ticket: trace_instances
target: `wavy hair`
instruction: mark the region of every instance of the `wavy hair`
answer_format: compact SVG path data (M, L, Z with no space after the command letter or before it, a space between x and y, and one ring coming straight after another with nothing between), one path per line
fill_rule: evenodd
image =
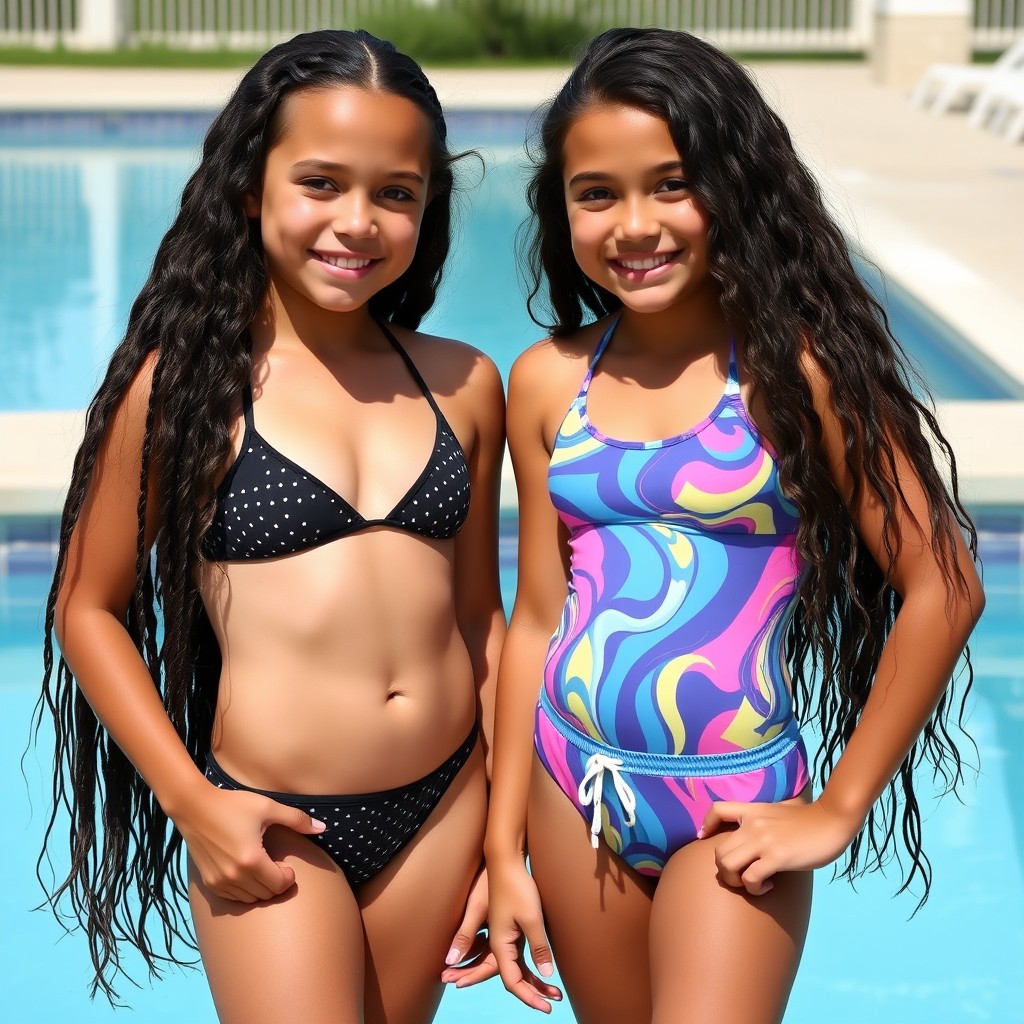
M454 156L448 148L446 123L438 99L419 65L392 45L360 30L304 33L271 49L249 70L206 134L200 164L183 189L179 213L159 246L150 274L130 312L127 330L90 405L61 522L58 558L45 612L44 681L34 721L36 736L44 718L52 717L56 735L51 811L37 868L51 908L61 921L78 922L87 933L95 976L91 987L114 1002L124 943L139 949L151 975L158 975L180 944L196 949L190 921L183 909L187 896L180 837L128 759L102 728L63 657L55 657L53 633L58 595L65 579L69 541L83 508L100 447L114 413L146 361L156 354L143 449L139 498L135 589L123 623L146 664L169 718L197 765L209 747L221 656L197 590L203 536L212 519L216 482L230 454L230 427L234 406L252 370L246 335L265 295L268 279L258 222L245 218L244 197L260 188L266 156L282 133L282 102L293 93L352 86L405 97L423 111L432 126L431 200L424 213L417 247L409 269L369 301L371 315L415 329L434 302L450 244ZM43 878L60 816L69 816L70 871L59 884ZM158 529L152 558L144 542L148 500L156 502Z
M619 299L584 275L573 256L562 178L564 139L575 121L592 104L623 105L648 112L664 121L685 164L687 180L710 214L708 270L718 285L722 314L744 330L744 367L758 393L766 396L765 425L776 444L781 485L801 514L796 545L807 567L799 586L799 604L786 641L800 719L818 725L823 739L812 770L822 785L854 730L871 689L875 670L902 601L867 549L831 474L821 441L822 427L800 364L806 346L829 377L834 405L846 438L846 460L856 485L850 503L856 504L864 481L882 498L886 552L894 557L901 547L895 511L904 505L897 472L897 457L905 455L926 493L933 548L950 592L967 587L955 559L955 529L964 530L972 557L977 558L977 533L960 497L954 456L929 404L914 396L927 391L889 329L886 314L855 272L844 236L826 211L817 183L795 153L788 131L737 61L688 33L619 27L596 37L544 115L532 151L534 169L526 191L532 217L521 240L529 287L528 305L534 322L561 337L622 307ZM964 761L950 731L961 728L974 671L966 651L966 684L957 708L948 690L849 849L841 874L851 880L896 858L903 875L901 893L919 876L927 899L932 871L921 841L921 812L914 784L915 769L926 763L945 791L956 791L964 776ZM949 469L948 487L933 455L933 446Z

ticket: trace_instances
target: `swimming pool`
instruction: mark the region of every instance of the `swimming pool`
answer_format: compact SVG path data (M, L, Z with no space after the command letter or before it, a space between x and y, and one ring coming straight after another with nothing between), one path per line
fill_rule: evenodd
M959 1024L963 1021L1024 1022L1024 989L1018 971L1024 947L1024 791L1024 511L992 513L979 509L989 606L975 638L978 678L970 719L983 770L962 804L945 799L927 814L926 846L936 871L932 899L912 921L913 897L890 898L894 884L876 876L863 880L856 892L821 871L807 947L786 1023ZM155 118L125 115L0 117L0 403L0 410L79 408L90 396L191 164L206 116L186 113ZM0 803L6 810L1 860L0 1013L14 1024L126 1020L102 1004L87 1003L88 955L82 936L65 938L49 914L29 912L40 896L32 873L45 812L46 743L19 762L41 673L39 639L55 523L49 519L0 519ZM521 214L519 174L514 161L498 165L466 197L465 228L441 301L427 326L485 347L505 371L517 351L541 333L524 315L509 241ZM900 334L941 397L1018 397L985 362L972 359L953 336L930 337L936 326L897 293L899 313L912 324ZM201 973L174 973L154 988L121 988L137 1019L214 1024L215 1014ZM514 1024L537 1019L494 984L446 995L438 1019L445 1024ZM453 117L455 144L480 146L491 165L511 155L524 126L521 114ZM507 609L514 592L514 515L502 518L502 580ZM568 1024L573 1016L559 1006L551 1019ZM463 175L471 185L476 168L468 161Z
M87 405L110 353L122 334L130 305L146 275L159 239L169 223L182 185L194 164L209 114L9 114L0 113L0 324L0 411L79 409ZM488 165L485 175L472 157L461 163L460 228L437 305L425 321L424 328L467 340L488 352L506 375L515 355L543 333L526 315L515 267L513 236L526 211L523 197L524 159L519 148L526 126L526 115L514 112L452 114L453 146L477 147ZM867 267L866 277L883 297L898 336L940 399L1022 399L1024 390L892 283L885 284Z
M892 900L893 883L873 875L853 889L845 883L828 883L829 871L819 871L809 939L786 1019L787 1024L864 1024L962 1024L965 1020L1006 1024L1024 1021L1024 990L1019 966L1024 942L1024 670L1024 514L980 514L988 606L973 643L978 674L970 721L983 768L976 784L967 785L964 804L946 798L927 812L926 845L936 875L929 904L908 922L915 901L907 895ZM130 1019L86 998L88 952L82 936L63 937L49 914L29 912L39 896L32 873L45 810L45 742L19 765L40 674L39 633L47 579L39 564L16 558L0 578L0 803L5 809L4 843L0 851L0 919L6 923L0 938L4 1018L14 1024L59 1024ZM155 987L121 988L139 1020L188 1020L192 1024L214 1024L216 1017L201 973L174 972ZM514 1001L496 984L446 994L438 1020L446 1024L519 1024L540 1019ZM509 608L514 587L514 516L503 520L503 586ZM558 1006L551 1020L571 1024L572 1013Z

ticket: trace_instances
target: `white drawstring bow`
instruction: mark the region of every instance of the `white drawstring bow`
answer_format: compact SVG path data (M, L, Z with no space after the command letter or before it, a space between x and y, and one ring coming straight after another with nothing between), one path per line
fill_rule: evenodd
M598 848L602 822L601 812L604 776L606 771L610 773L613 785L625 813L625 825L632 826L635 822L636 797L620 773L624 763L620 760L596 752L588 759L584 776L578 788L578 797L583 806L593 803L593 813L591 827L592 848Z

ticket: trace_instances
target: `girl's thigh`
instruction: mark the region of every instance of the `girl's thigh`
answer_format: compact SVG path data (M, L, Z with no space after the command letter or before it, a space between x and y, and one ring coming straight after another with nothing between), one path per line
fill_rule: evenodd
M296 884L279 898L250 905L223 899L208 891L190 862L190 902L202 958L221 1024L362 1024L364 944L358 905L344 876L327 855L305 837L278 826L267 831L265 843L274 858L289 865L295 872Z
M592 848L589 826L535 756L531 782L528 823L530 866L541 897L551 947L578 1024L638 1024L649 1020L651 1010L648 941L653 883L628 867L601 842L597 850Z
M781 1021L803 949L811 905L812 873L779 873L770 892L757 898L719 883L715 861L715 848L720 836L687 845L671 857L656 889L650 923L650 948L653 1009L652 1024L706 1024L776 1024Z
M462 919L469 888L481 864L487 793L483 756L479 744L414 839L380 873L357 890L366 942L365 1017L367 1024L424 1024L433 1018L444 990L440 977L451 942Z

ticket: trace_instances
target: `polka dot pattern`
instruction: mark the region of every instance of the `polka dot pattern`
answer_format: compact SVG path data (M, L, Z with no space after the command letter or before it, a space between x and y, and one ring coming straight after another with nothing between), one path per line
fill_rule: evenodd
M240 453L218 489L215 517L203 540L204 555L212 561L232 561L286 556L370 527L384 525L437 540L451 539L457 534L468 514L470 498L470 476L463 450L411 360L391 335L387 332L436 415L434 447L421 474L391 511L382 519L366 519L342 496L274 448L255 428L251 388L247 384L243 396L245 430Z
M307 837L326 851L345 875L350 885L354 887L367 881L379 872L414 836L430 815L470 755L476 743L477 730L475 725L470 735L454 754L432 773L408 785L390 790L354 796L326 796L283 793L254 789L237 782L221 769L210 752L207 757L205 777L219 788L257 792L284 804L301 809L327 825L325 832Z

